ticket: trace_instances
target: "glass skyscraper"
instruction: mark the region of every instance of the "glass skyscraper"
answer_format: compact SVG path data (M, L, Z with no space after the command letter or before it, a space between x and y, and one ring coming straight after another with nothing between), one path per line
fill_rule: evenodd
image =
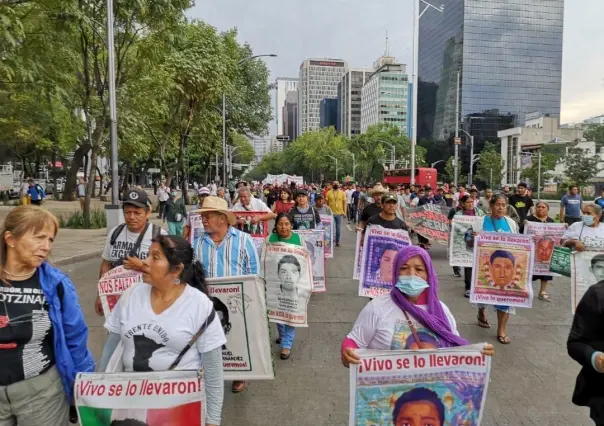
M455 132L457 80L459 73L460 83L460 113L461 127L475 137L475 151L479 152L486 141L497 142L497 131L523 124L525 114L538 111L558 118L560 113L562 55L564 0L443 0L435 2L437 6L444 2L444 13L431 9L427 10L420 20L419 38L418 111L418 139L450 140Z

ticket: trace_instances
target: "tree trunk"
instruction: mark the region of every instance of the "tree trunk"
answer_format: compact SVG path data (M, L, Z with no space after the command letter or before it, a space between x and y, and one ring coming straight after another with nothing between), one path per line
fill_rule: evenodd
M124 163L123 173L122 186L120 190L121 193L125 192L128 188L128 182L130 170L130 163L126 161Z
M87 155L85 156L84 157L84 168L83 166L84 174L84 180L86 181L88 177L89 173L88 174L89 156Z
M66 178L62 200L63 201L74 201L74 194L77 184L77 173L82 162L83 157L90 151L90 146L86 144L78 147L75 152L69 169L66 174Z
M102 193L103 189L103 184L104 180L103 179L103 175L100 169L97 164L96 170L99 177L99 197ZM95 197L95 193L97 192L95 191L94 191L92 196ZM94 187L95 189L96 190L96 184Z
M90 163L90 172L88 178L85 200L84 207L84 224L85 228L90 228L90 207L92 194L94 193L95 182L96 172L97 155L99 148L96 144L91 148Z

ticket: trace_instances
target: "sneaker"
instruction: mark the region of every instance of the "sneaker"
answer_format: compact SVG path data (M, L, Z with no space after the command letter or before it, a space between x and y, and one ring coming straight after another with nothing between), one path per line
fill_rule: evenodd
M457 277L461 277L460 271L456 269L455 271L454 269L454 276Z
M465 298L470 298L470 290L465 290L464 295Z

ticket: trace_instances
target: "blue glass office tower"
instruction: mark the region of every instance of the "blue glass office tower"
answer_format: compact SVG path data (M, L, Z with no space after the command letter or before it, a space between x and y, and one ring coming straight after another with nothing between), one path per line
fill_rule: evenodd
M559 117L560 109L564 0L429 0L437 6L444 4L443 14L431 8L421 17L419 33L418 139L448 140L451 151L455 124L457 75L460 74L460 117L463 129L475 136L475 151L479 152L486 141L497 141L497 131L523 124L525 114L537 111ZM469 149L469 144L463 143L462 149Z

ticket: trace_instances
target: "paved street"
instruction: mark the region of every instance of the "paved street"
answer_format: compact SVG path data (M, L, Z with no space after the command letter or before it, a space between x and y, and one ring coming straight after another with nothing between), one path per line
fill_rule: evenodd
M440 280L441 299L450 307L457 321L461 334L472 342L492 342L496 349L483 426L512 425L585 426L593 424L589 419L587 410L574 407L570 401L578 366L567 356L565 344L571 320L568 279L558 279L551 288L553 303L549 304L536 299L532 310L518 309L518 315L512 317L508 330L512 343L506 347L496 342L495 329L485 330L475 326L476 312L463 296L463 279L453 277L451 268L447 266L445 248L438 247L432 250ZM278 360L278 346L274 345L276 380L269 382L253 382L243 394L233 395L227 386L223 411L223 424L230 426L256 426L346 425L348 421L348 370L341 366L339 358L339 344L349 330L366 300L357 296L357 282L351 279L353 254L353 232L343 229L343 246L336 250L336 258L327 261L328 293L312 296L309 307L309 329L298 329L291 360L285 361ZM101 319L94 314L93 306L99 259L93 259L81 263L63 266L76 283L90 328L90 345L96 358L100 355L105 335ZM489 318L492 325L496 324L496 317L492 313Z

